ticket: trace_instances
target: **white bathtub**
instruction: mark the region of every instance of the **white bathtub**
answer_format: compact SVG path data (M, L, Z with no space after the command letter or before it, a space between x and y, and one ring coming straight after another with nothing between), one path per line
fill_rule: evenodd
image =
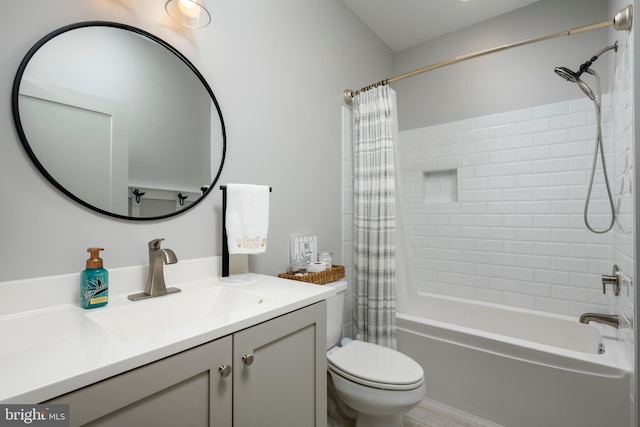
M397 313L397 333L398 349L421 364L425 372L427 397L507 427L629 427L631 423L631 372L621 344L616 340L614 328L580 324L576 318L422 293L412 304L411 314ZM605 344L605 354L598 354L599 343Z

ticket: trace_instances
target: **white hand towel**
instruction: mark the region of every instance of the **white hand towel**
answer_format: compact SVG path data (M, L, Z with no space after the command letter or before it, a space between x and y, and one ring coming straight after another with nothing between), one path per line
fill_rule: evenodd
M229 254L254 254L266 252L269 216L269 186L241 184L227 184L226 226Z

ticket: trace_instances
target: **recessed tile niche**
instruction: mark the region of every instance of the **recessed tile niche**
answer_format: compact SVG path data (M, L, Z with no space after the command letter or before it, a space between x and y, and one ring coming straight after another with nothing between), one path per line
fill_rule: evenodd
M446 169L448 170L428 171L423 172L423 184L425 199L425 203L458 202L457 169Z

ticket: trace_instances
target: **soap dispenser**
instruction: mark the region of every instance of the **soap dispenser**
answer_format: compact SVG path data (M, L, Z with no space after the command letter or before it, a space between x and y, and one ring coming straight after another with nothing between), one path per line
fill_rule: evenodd
M82 271L81 275L80 292L80 303L82 308L89 309L105 306L108 301L108 271L103 268L103 260L99 257L99 253L104 248L88 248L87 250L90 254L89 258L86 262L86 269Z

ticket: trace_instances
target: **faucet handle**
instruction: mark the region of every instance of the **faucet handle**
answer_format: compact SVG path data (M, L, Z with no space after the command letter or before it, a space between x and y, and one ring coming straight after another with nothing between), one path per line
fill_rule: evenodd
M150 250L155 251L160 249L161 247L161 242L165 239L163 238L159 238L157 239L151 240L148 244L149 251Z
M618 265L614 265L613 268L612 275L602 275L603 294L606 294L606 285L614 285L614 295L619 297L620 291L620 284L621 286L620 276L621 274Z

